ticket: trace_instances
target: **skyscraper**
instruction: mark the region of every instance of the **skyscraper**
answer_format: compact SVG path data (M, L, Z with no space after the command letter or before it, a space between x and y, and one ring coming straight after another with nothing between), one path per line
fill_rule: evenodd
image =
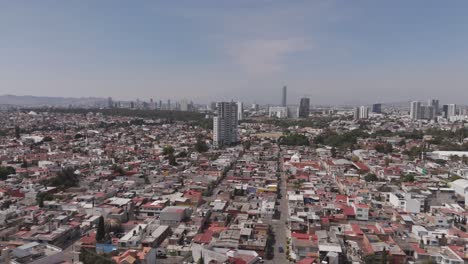
M414 120L417 120L421 118L421 102L417 101L412 101L410 105L410 118Z
M433 117L435 117L440 113L439 104L439 100L435 99L430 99L428 102L428 106L432 106L433 113Z
M454 104L449 104L448 107L447 113L447 117L449 120L452 116L456 116L457 114L457 106Z
M447 118L448 116L448 105L443 105L442 110L442 114L443 118Z
M368 119L369 117L369 107L365 106L360 106L362 107L356 107L354 111L354 119Z
M374 113L378 113L378 114L382 113L382 104L378 103L374 104L372 106L372 112Z
M365 106L361 106L359 110L359 118L362 119L368 119L369 117L369 107Z
M303 99L302 97L300 101L299 112L299 118L307 118L309 116L310 108L310 99L305 97Z
M238 113L237 104L234 102L218 102L216 110L216 115L213 119L213 143L215 147L232 145L238 142L238 133L237 129L238 125Z
M287 105L287 86L283 86L282 93L282 105L280 106L286 107Z
M183 99L180 103L180 111L189 111L189 105L188 101L184 99L184 101Z
M428 106L421 106L421 114L420 119L425 119L430 120L434 118L434 107L430 105L426 105Z
M114 106L113 100L112 97L108 97L108 108L113 108Z
M237 101L237 112L238 120L243 120L243 103L239 101L238 103Z

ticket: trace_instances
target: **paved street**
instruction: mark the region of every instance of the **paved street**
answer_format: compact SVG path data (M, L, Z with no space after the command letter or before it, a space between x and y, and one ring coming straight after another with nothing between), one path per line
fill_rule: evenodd
M279 201L280 205L278 206L278 210L281 215L279 220L272 220L271 224L275 233L276 243L274 247L274 256L273 260L264 261L266 263L270 263L281 264L288 263L286 254L287 244L287 239L289 236L289 231L288 227L286 223L288 218L288 211L287 192L286 177L285 173L281 172L281 178L280 187L282 196ZM282 247L284 251L283 253L278 252L278 247ZM282 167L282 163L280 166Z

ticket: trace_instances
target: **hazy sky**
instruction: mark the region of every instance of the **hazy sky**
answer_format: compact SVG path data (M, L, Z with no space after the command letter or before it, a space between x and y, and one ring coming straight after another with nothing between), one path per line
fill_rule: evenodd
M218 0L132 1L104 0L54 1L42 0L38 1L0 1L0 94L63 96L111 96L117 99L148 99L187 98L199 102L221 99L265 103L279 103L282 85L288 85L289 94L288 103L293 103L302 95L310 96L313 103L326 103L396 101L435 97L447 102L468 103L468 1L393 0L389 1L304 1Z

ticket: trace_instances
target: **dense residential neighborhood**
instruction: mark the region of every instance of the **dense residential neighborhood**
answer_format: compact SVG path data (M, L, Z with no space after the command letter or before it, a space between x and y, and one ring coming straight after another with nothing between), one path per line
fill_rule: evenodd
M12 110L0 112L1 129L0 144L0 233L1 263L200 263L209 264L298 263L302 264L323 263L466 263L468 259L467 207L468 201L468 131L463 122L456 122L412 119L400 111L390 109L385 113L371 113L366 119L353 117L353 109L318 110L303 120L265 117L266 111L256 109L245 111L246 121L239 117L236 103L223 103L226 110L218 111L214 129L184 120L133 116L129 114L110 114L102 111ZM229 110L240 124L229 131L215 125L231 117ZM238 142L223 142L223 137L237 138ZM213 131L217 129L218 133L214 142Z

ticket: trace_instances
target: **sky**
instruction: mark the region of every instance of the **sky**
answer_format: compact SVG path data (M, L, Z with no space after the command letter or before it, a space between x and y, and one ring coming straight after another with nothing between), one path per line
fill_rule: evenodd
M303 96L310 97L313 104L393 102L438 98L444 103L468 103L468 1L397 0L387 1L362 0L358 1L341 0L321 1L213 0L137 1L99 0L61 1L43 0L39 1L0 1L0 94L79 97L112 97L116 100L187 99L197 102L208 102L218 100L239 100L251 103L280 104L282 86L288 85L288 104L294 104Z

